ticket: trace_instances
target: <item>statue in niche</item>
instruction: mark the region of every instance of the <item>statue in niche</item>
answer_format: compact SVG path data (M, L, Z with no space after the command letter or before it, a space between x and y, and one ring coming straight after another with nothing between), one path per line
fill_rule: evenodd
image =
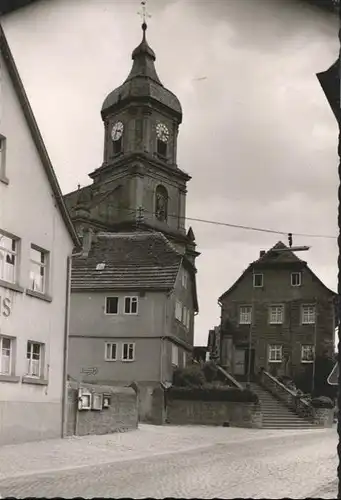
M156 190L155 211L155 215L158 220L162 222L166 221L167 220L168 210L168 194L166 189L162 186L158 186Z

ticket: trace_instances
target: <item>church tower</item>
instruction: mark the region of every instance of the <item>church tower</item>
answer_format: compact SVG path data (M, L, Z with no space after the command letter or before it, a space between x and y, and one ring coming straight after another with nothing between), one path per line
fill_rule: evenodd
M135 230L160 231L178 247L183 249L193 263L197 255L194 235L191 229L187 232L185 227L187 182L192 178L177 166L177 144L179 128L182 121L182 109L178 98L161 83L154 64L156 57L146 38L147 25L144 20L142 27L142 40L132 53L132 68L126 80L106 97L101 110L101 114L104 125L104 152L102 165L89 174L93 184L66 195L65 200L71 212L72 217L81 235L82 228L90 226L94 230L102 230L114 232Z

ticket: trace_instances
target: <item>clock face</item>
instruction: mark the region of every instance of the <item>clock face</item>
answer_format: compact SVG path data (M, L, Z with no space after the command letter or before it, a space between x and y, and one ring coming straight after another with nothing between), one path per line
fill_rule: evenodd
M115 141L119 140L122 136L124 127L122 122L118 121L113 126L111 133L112 140Z
M169 131L167 127L167 126L162 123L158 123L156 127L156 130L157 138L163 142L167 143L169 138Z

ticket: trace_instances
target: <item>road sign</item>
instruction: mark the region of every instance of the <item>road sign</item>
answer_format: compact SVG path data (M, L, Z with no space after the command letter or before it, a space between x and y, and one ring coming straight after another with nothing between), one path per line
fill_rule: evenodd
M328 384L333 385L338 385L339 368L339 364L337 362L334 366L332 371L329 376L327 380Z

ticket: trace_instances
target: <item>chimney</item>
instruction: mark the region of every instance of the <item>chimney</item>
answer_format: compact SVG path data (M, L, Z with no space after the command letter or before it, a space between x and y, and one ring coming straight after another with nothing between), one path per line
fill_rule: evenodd
M259 255L260 257L260 258L264 256L266 252L267 251L261 250Z

